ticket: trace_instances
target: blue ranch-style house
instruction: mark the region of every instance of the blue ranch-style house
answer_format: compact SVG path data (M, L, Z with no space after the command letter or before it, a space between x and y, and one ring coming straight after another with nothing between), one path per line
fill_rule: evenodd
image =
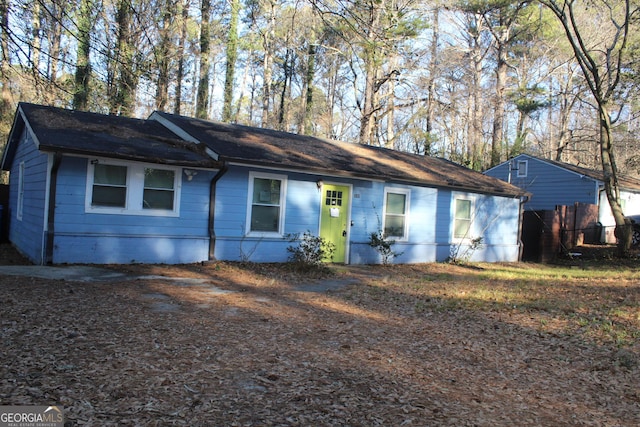
M392 249L400 254L393 262L406 263L445 261L453 252L466 253L471 261L518 261L520 252L521 204L526 193L518 187L441 159L245 126L218 123L158 112L143 120L20 103L2 159L2 169L10 172L10 203L3 219L9 221L9 241L35 264L86 263L189 263L216 260L267 262L285 262L290 256L288 235L308 232L336 244L333 262L360 264L381 262L380 256L369 244L371 234L380 231L396 242ZM465 252L474 242L481 241L481 246Z

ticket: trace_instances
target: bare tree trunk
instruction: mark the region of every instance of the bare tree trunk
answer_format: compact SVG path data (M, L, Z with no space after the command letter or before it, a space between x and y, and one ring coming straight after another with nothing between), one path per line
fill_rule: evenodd
M620 201L620 196L617 167L613 150L613 141L612 126L607 102L599 103L600 137L600 149L605 191L614 218L616 223L616 235L620 241L618 245L619 255L626 256L631 245L632 237L632 227L630 222L625 218Z
M134 66L134 48L131 31L132 11L130 2L126 0L119 0L116 21L118 31L116 45L116 70L115 93L113 93L110 104L110 113L121 115L130 116L133 110L136 81L133 70Z
M286 117L286 103L287 95L292 74L294 57L291 49L287 48L285 58L283 64L283 72L284 76L282 86L280 97L278 116L278 130L286 130L285 115Z
M0 29L0 47L2 50L2 56L0 59L0 84L2 85L2 89L0 103L0 114L4 117L8 116L12 107L13 101L10 89L10 66L9 39L9 35L7 31L9 23L9 0L0 0L0 18L1 22Z
M631 0L622 0L620 9L612 7L618 0L604 1L596 6L611 20L596 23L598 29L606 35L603 27L611 31L610 37L606 37L598 44L597 52L584 43L585 21L577 21L573 2L562 2L554 0L542 0L541 2L552 11L562 25L590 91L597 105L599 118L600 136L599 142L605 191L615 220L618 239L618 254L627 257L631 245L632 229L622 211L616 165L613 149L612 125L609 106L619 84L623 73L631 20L637 9L631 10ZM603 50L607 55L602 55Z
M388 65L391 70L393 70L385 79L387 82L387 88L384 100L386 105L386 110L383 115L386 120L386 138L379 138L386 148L395 148L396 132L395 114L396 110L396 76L400 74L396 69L399 63L398 56L392 53L388 57ZM377 119L382 121L382 116Z
M74 109L81 110L87 110L90 89L91 73L90 55L91 49L91 31L93 24L93 0L81 0L79 14L77 20L77 31L76 35L77 43L77 52L74 93L73 103Z
M555 146L556 150L555 161L563 161L563 154L570 141L570 136L569 125L571 112L578 99L578 97L572 94L570 90L570 86L573 82L575 73L573 69L569 69L569 73L566 77L564 86L560 95L559 107L557 122L559 122L558 127L558 132L557 141Z
M377 73L378 69L371 63L367 63L365 69L365 90L361 110L361 115L359 139L359 143L367 145L371 145L373 138L373 130L375 106L375 91L374 89L377 78Z
M471 167L475 170L481 170L483 163L479 155L483 143L482 120L483 113L482 90L481 82L482 76L482 68L483 66L481 57L475 57L473 67L474 67L472 88L473 94L473 109L471 129L472 133L470 140L470 144L468 157Z
M375 111L376 111L377 99L376 93L379 87L378 81L379 69L377 58L381 53L378 50L377 42L379 27L382 11L385 6L385 1L382 0L378 3L371 3L369 6L369 18L367 23L366 36L364 42L365 82L364 95L360 106L361 118L360 122L359 143L369 145L373 144Z
M224 88L224 94L222 116L222 120L226 122L235 121L233 114L233 88L237 58L238 42L238 24L240 9L240 0L231 0L231 12L226 53L227 57Z
M313 98L313 82L315 75L316 49L316 43L309 43L307 54L307 67L305 77L306 95L304 99L304 111L300 126L300 133L305 134L312 134L312 120Z
M429 153L432 140L432 134L435 117L435 103L436 99L435 92L435 84L439 61L438 60L439 28L439 6L436 6L433 11L432 31L433 33L430 48L429 77L427 83L427 95L426 118L426 131L429 141L425 141L425 153Z
M240 111L245 101L246 96L245 93L247 85L248 78L250 73L253 69L253 57L254 53L252 49L248 53L248 57L247 64L244 68L240 85L239 84L238 98L233 109L233 115L234 121L238 121L240 115ZM249 114L250 119L252 114ZM251 123L251 121L248 122Z
M168 100L169 76L170 62L172 46L171 45L171 38L173 34L173 24L176 13L177 0L165 0L164 5L164 9L162 13L162 26L159 31L160 35L160 42L157 51L158 79L157 79L155 103L158 110L163 111L167 108Z
M504 124L505 102L505 95L507 72L508 65L507 62L507 53L503 42L498 41L497 50L496 85L495 91L494 106L494 117L492 133L491 152L491 167L495 166L500 163L502 146L504 142ZM506 35L505 41L509 37Z
M46 93L42 86L43 79L41 77L41 70L40 72L41 62L42 30L41 27L42 20L41 5L39 1L33 1L32 6L32 17L31 40L29 52L29 59L31 67L31 71L33 78L33 83L37 96L41 96Z
M40 66L41 46L42 42L41 25L41 7L40 2L34 1L32 4L32 27L31 32L32 40L31 45L30 60L34 71L34 75L38 75Z
M61 48L62 28L63 17L65 13L64 8L67 3L63 2L61 6L54 3L51 6L50 12L53 16L49 24L49 29L47 37L50 45L49 50L47 69L48 83L47 98L49 98L49 102L51 102L55 99L56 93L55 87L56 87L58 75L58 67L60 59Z
M395 79L391 79L389 82L387 102L388 106L386 114L387 125L385 146L388 148L394 148L395 140ZM395 63L395 59L393 62Z
M187 35L188 12L190 0L184 0L182 5L181 22L181 29L178 47L178 66L176 78L176 92L175 103L173 112L177 115L181 115L182 99L182 84L184 77L184 54Z
M329 66L328 79L329 88L326 95L327 115L327 128L325 137L333 139L336 139L334 127L334 109L336 104L338 81L339 80L338 73L339 68L336 63L337 59L333 59Z
M266 29L262 35L263 41L264 56L263 65L263 83L262 116L262 127L269 127L270 123L269 117L272 79L273 55L273 46L272 46L275 30L276 21L275 10L275 4L274 0L269 1L268 22Z
M204 119L208 118L209 91L210 55L210 18L211 0L202 0L201 5L200 45L200 67L196 103L196 117Z

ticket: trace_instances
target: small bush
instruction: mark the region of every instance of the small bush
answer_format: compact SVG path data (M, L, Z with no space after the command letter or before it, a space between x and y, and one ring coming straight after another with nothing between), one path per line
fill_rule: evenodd
M291 254L289 258L290 261L308 266L320 266L326 260L332 260L336 248L334 244L321 237L313 235L310 231L306 231L302 236L298 233L294 234L288 234L285 236L289 241L298 245L288 247L287 250Z
M382 231L378 229L378 231L370 234L370 238L369 245L372 247L381 255L383 264L386 265L394 258L401 255L403 253L397 253L392 250L392 245L395 244L395 240L386 239Z
M483 237L477 237L472 239L468 245L464 245L461 243L451 247L448 262L454 264L463 264L469 262L474 252L482 247L483 243Z

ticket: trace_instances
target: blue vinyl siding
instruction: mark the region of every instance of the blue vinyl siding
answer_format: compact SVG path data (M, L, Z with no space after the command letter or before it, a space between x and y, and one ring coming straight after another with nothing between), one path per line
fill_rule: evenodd
M519 243L520 199L471 193L454 192L447 190L440 190L438 195L437 240L437 253L435 261L445 261L453 255L470 261L503 262L514 262L519 260ZM458 197L467 200L472 200L471 223L468 239L454 239L453 232L455 201ZM481 238L482 242L479 248L472 250L470 246L470 239Z
M216 259L236 261L240 260L256 262L286 262L290 254L286 249L292 245L283 235L309 232L315 235L319 234L319 222L320 192L316 183L319 177L310 175L275 171L265 171L240 167L231 168L218 183L217 192L215 227L216 235ZM261 172L269 172L286 177L287 189L285 196L284 232L282 237L245 236L248 201L249 175L250 171Z
M36 264L43 264L43 251L45 228L45 215L47 207L45 207L47 176L49 156L38 151L35 143L28 133L23 132L10 171L10 195L9 206L8 219L10 223L9 238L16 248ZM19 167L21 162L25 163L24 173L23 202L22 220L17 219Z
M88 159L77 157L63 157L58 174L55 225L54 254L53 263L186 263L208 260L208 227L209 185L215 171L201 171L189 181L183 178L180 189L180 217L115 214L85 212L87 169Z
M462 242L461 251L470 261L496 262L501 261L517 261L519 252L519 238L518 234L519 216L519 199L500 197L496 196L476 195L472 211L471 231L472 237L482 237L481 246L474 250L469 248L468 242ZM453 199L458 195L454 192Z
M392 262L399 263L415 263L445 261L451 254L452 246L466 243L452 242L453 200L462 193L454 193L449 190L361 180L323 177L325 183L351 186L349 264L370 264L382 262L380 256L369 244L369 236L382 227L385 188L409 189L408 240L396 243L392 249L400 255ZM286 248L293 245L283 237L260 237L244 235L247 210L247 199L250 168L231 168L218 183L216 209L216 259L233 261L244 260L255 262L286 262L289 256ZM474 237L481 236L484 244L468 256L472 260L517 261L519 252L518 230L519 222L519 199L470 194L474 199ZM277 172L287 178L286 209L284 223L285 233L302 233L308 230L316 236L319 232L320 192L316 186L317 176L295 173Z
M452 235L455 197L468 196L474 200L473 237L482 237L483 245L468 256L472 261L516 261L518 257L519 200L503 197L458 193L443 189L367 180L320 176L296 172L276 171L232 165L217 183L215 210L215 256L217 260L264 262L286 262L289 257L288 247L292 245L284 236L309 231L315 235L319 234L321 194L316 182L321 178L325 183L350 186L349 264L380 263L380 255L369 245L370 235L383 227L385 188L400 189L408 193L407 240L395 244L392 249L400 254L393 263L415 263L445 261L459 244L462 251L468 242L455 242ZM216 171L201 170L189 181L183 178L178 189L180 196L179 216L153 216L86 212L88 158L64 156L58 170L56 194L55 229L53 263L189 263L208 260L209 239L208 230L210 183ZM25 182L25 204L23 221L16 221L17 173L11 175L11 240L35 262L42 262L44 233L48 155L38 153L32 140L19 145L12 170L17 170L20 160L27 162ZM249 182L250 172L270 173L284 177L286 184L283 236L246 236Z
M528 164L527 177L517 177L517 171L511 170L511 183L531 193L530 199L525 205L525 210L552 210L558 205L572 205L576 202L594 204L598 204L599 191L597 181L591 178L532 157L524 155L519 155L511 161L515 165L520 160L526 160ZM509 166L507 162L485 172L485 174L505 181L509 181Z
M408 199L409 209L407 216L408 237L407 241L397 242L392 246L393 251L400 254L393 262L400 263L415 263L435 261L436 241L435 237L437 200L437 189L377 182L369 183L359 183L353 193L359 194L360 198L354 198L354 225L351 237L351 262L357 264L381 263L380 255L369 245L371 233L378 232L382 227L384 202L384 188L406 189L410 191Z

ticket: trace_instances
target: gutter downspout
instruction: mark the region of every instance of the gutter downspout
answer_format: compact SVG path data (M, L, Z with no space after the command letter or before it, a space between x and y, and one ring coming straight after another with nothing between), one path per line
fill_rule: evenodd
M524 245L522 239L523 225L524 211L524 207L525 203L529 200L529 196L520 196L519 210L518 243L519 249L518 262L522 261Z
M49 265L53 263L54 240L55 232L55 209L56 203L57 181L58 170L63 156L58 151L54 155L50 175L48 213L47 216L47 231L45 245L45 255L44 264Z
M215 247L216 243L215 226L215 217L216 197L216 193L217 183L228 170L228 166L226 162L223 162L222 166L214 177L212 178L210 186L209 218L209 247L208 260L211 261L215 260Z

